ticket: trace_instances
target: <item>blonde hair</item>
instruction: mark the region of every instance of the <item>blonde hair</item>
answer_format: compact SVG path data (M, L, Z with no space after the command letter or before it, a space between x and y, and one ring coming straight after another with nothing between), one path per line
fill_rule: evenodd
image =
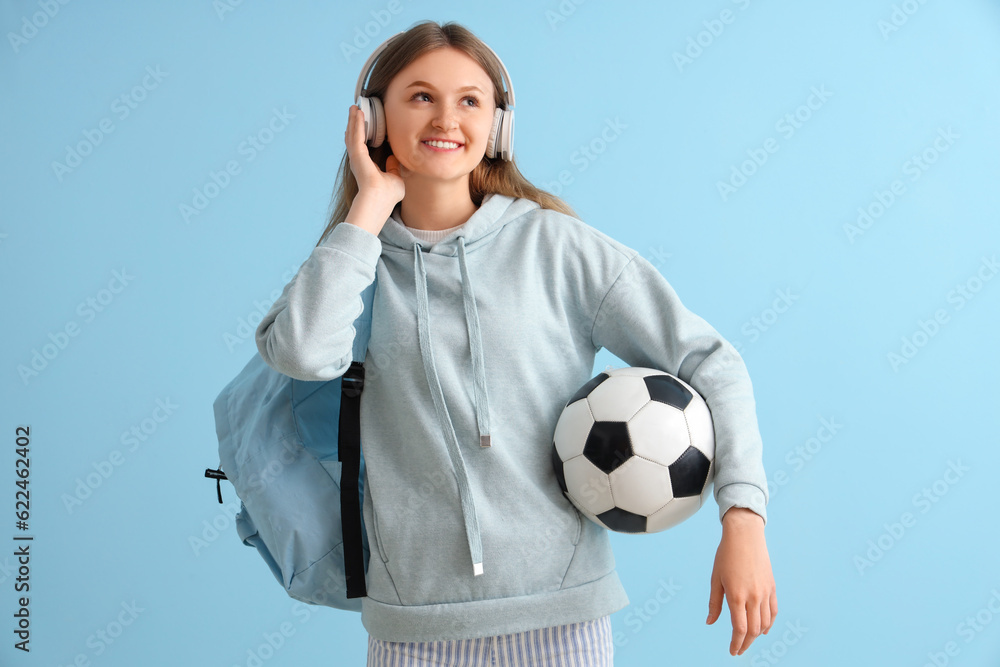
M460 50L478 62L493 82L496 106L506 108L499 65L492 51L468 29L455 22L439 24L428 19L417 23L394 39L377 60L363 94L367 97L383 97L391 81L397 73L422 54L435 49L450 47ZM490 158L485 156L470 174L469 183L471 200L479 207L486 194L497 193L517 198L525 198L536 202L543 208L555 210L573 217L579 217L568 204L558 197L534 186L520 172L514 160L504 161L500 157ZM346 217L359 190L356 179L350 167L349 156L345 148L331 202L331 210L326 227L317 245ZM393 153L386 140L378 148L368 147L368 151L374 163L384 172L387 158Z

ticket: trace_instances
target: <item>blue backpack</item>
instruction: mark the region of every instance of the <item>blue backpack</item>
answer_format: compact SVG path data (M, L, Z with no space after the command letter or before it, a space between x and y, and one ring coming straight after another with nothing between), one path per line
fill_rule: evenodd
M360 612L370 552L359 501L363 498L364 461L361 455L359 413L366 352L371 330L371 311L376 282L372 283L361 295L365 307L354 324L356 330L352 364L342 376L328 381L301 381L273 370L257 353L217 397L213 404L221 465L218 470L206 469L205 476L217 480L218 500L222 504L221 479L231 481L242 506L235 519L238 534L244 545L255 547L290 597L311 604Z

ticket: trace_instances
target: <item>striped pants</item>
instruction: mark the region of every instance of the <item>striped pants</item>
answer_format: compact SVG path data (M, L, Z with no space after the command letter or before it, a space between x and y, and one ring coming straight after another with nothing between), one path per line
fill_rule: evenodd
M597 620L527 631L518 633L462 640L423 642L390 642L377 639L369 635L367 667L613 667L613 649L610 616L605 616Z

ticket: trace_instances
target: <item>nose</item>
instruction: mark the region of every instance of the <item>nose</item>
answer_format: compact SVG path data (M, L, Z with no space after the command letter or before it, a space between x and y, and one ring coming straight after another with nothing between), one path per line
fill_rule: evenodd
M444 105L436 112L432 121L433 126L443 131L447 131L457 126L457 115L455 110L449 106Z

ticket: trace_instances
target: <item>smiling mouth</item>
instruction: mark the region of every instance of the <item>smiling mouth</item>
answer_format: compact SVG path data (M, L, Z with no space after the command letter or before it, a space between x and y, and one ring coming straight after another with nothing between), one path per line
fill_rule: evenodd
M422 141L421 143L433 150L440 151L450 151L459 149L464 145L456 142L431 140L432 141Z

